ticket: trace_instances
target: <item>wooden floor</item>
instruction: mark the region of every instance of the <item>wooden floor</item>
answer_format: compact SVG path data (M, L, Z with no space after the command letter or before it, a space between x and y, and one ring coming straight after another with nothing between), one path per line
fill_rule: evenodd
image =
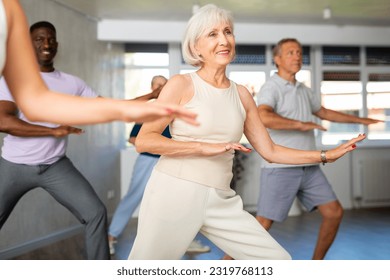
M331 260L390 260L390 208L346 210L343 221L336 239L333 245L328 252L326 259ZM275 223L270 232L273 237L290 253L295 260L307 260L311 259L317 236L317 232L321 221L318 213L303 213L302 215L290 217L283 223ZM79 235L70 239L62 241L14 258L15 259L55 259L59 260L76 259L83 259L83 237ZM116 253L113 259L126 259L130 250L135 237L137 220L133 219L129 224L125 232L118 241L116 248ZM216 260L222 258L223 252L203 236L199 234L198 238L205 244L212 248L211 252L202 254L185 255L182 259L206 260L204 259Z

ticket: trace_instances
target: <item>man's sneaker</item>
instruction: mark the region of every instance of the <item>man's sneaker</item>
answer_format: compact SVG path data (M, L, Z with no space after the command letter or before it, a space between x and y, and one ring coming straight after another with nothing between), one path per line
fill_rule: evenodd
M114 255L115 253L115 245L117 242L117 240L113 237L109 236L108 240L109 246L110 255Z
M210 251L210 247L202 244L199 240L193 240L187 250L186 253L206 253Z

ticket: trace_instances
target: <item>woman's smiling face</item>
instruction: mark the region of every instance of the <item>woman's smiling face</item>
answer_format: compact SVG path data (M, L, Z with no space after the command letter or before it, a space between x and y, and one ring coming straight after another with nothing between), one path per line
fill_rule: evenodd
M232 28L228 23L222 23L211 28L205 30L205 32L201 35L197 41L195 48L197 52L201 55L204 64L210 64L227 65L234 59L235 55L235 40Z

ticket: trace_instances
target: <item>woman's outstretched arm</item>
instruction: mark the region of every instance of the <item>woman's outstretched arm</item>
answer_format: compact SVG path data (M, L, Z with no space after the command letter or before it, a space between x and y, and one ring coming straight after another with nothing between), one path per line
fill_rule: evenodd
M118 100L106 98L94 98L94 99L71 96L50 91L46 86L40 76L39 70L28 31L28 26L26 17L18 0L3 0L6 13L8 30L6 58L3 74L9 88L18 106L31 121L42 121L63 124L70 124L74 125L102 123L114 121L137 122L143 122L152 121L164 116L171 116L182 119L192 124L196 124L196 115L188 111L177 105L158 102L147 103L139 101L132 101Z

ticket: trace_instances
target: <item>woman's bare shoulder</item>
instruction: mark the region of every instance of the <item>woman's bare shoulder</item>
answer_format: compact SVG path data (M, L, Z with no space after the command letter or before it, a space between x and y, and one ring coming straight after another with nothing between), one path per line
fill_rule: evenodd
M170 99L173 99L180 100L178 103L183 104L187 102L192 98L193 94L193 85L192 80L189 74L178 74L173 76L172 76L164 87L162 91L163 95L166 92Z
M237 84L237 90L238 90L241 101L246 109L251 108L249 107L255 105L254 99L253 97L247 88L243 85Z
M169 82L177 84L185 85L191 83L192 81L190 75L191 74L177 74L173 76L169 79Z

